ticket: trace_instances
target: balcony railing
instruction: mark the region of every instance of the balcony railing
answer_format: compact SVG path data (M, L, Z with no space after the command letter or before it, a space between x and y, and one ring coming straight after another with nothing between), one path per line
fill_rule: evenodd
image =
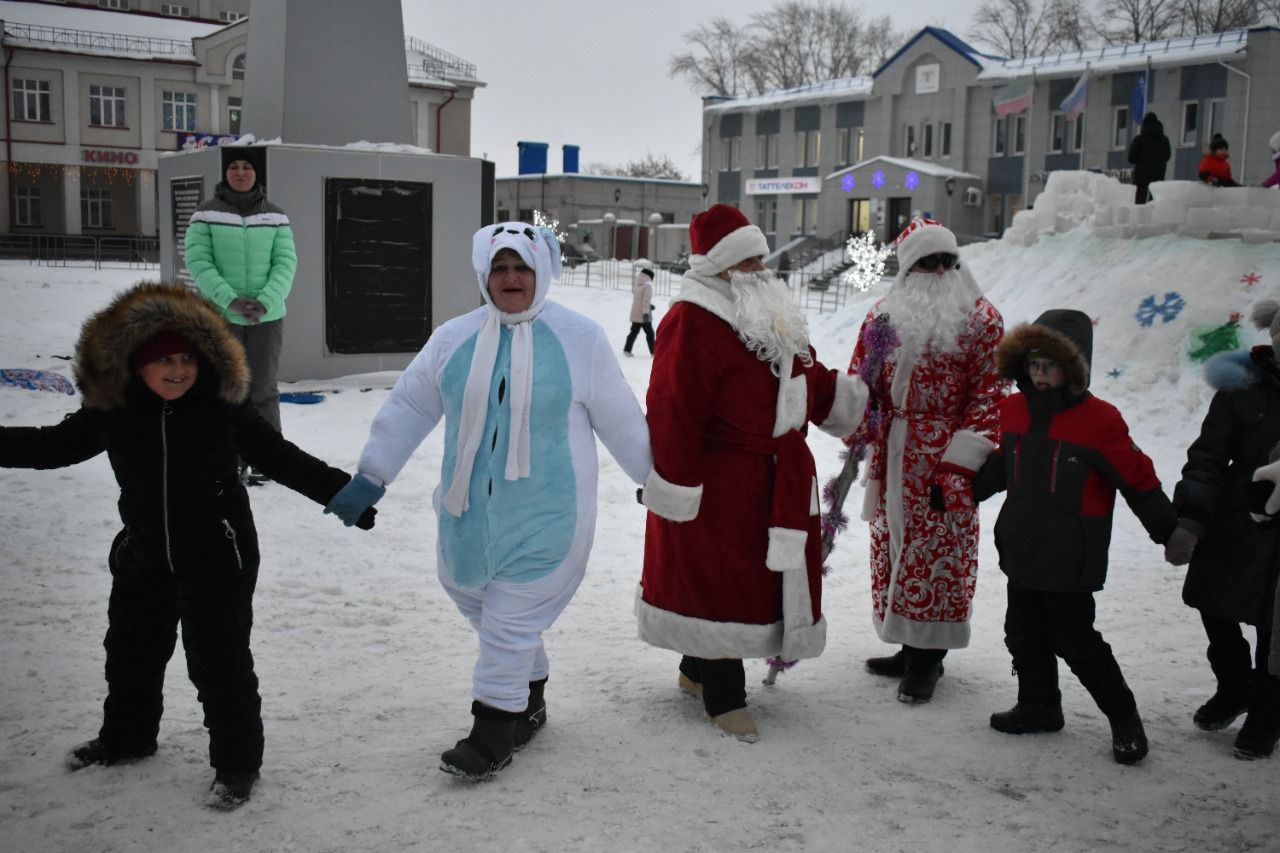
M422 55L422 60L409 63L410 77L428 77L449 79L458 78L472 80L476 79L476 66L442 49L413 37L405 37L405 49ZM421 75L415 73L415 69L420 69Z
M5 38L7 42L19 41L75 50L153 55L168 55L186 58L194 58L191 41L102 32L10 22L5 22Z

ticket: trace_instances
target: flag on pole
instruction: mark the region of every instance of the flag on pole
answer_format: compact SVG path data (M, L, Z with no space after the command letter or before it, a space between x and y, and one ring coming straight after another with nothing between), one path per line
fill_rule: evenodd
M1130 99L1130 106L1131 120L1135 123L1140 123L1145 116L1146 104L1146 75L1145 73L1138 78Z
M1006 85L998 87L993 91L993 104L996 114L1001 117L1022 112L1031 105L1032 95L1032 88L1030 79L1016 80Z
M1087 73L1084 73L1079 79L1071 91L1061 103L1059 108L1065 113L1067 121L1073 121L1085 110L1087 98Z

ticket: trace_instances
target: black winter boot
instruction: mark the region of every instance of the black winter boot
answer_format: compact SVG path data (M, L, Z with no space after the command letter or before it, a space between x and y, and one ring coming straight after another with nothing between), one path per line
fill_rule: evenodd
M525 716L526 712L506 712L473 700L472 713L475 719L470 734L441 755L440 770L473 781L486 781L511 762L514 750L514 731L517 721Z
M1060 702L1041 704L1024 703L1020 699L1010 711L994 713L990 718L990 725L993 729L1009 734L1021 734L1060 731L1064 726L1064 719Z
M1269 757L1274 751L1280 738L1280 679L1261 672L1255 672L1252 679L1248 714L1234 744L1234 753L1237 758L1248 760Z
M234 810L249 800L254 786L259 778L259 771L233 771L217 770L206 803L211 808L226 811Z
M872 674L888 677L901 678L906 675L906 655L902 649L890 656L868 658L865 662L865 669Z
M513 741L514 749L518 751L528 744L546 723L547 717L544 690L547 681L546 677L538 681L529 682L529 699L526 711L516 722L513 733Z
M1200 729L1206 731L1217 731L1227 727L1250 708L1247 692L1226 692L1221 685L1211 698L1197 709L1193 718L1194 724Z
M947 650L919 649L904 645L905 674L899 686L898 697L899 701L909 704L922 704L930 701L942 672L942 659Z
M1140 716L1136 708L1131 713L1119 715L1110 719L1112 734L1113 759L1122 764L1133 764L1142 760L1148 754L1149 746Z
M153 742L138 748L128 749L119 748L106 744L98 737L72 748L66 758L66 765L69 770L75 771L91 766L109 766L136 762L154 755L158 746Z

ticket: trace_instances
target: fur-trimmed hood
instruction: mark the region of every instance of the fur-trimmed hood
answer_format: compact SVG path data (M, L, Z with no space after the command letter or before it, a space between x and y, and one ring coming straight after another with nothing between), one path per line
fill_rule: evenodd
M1082 395L1089 386L1091 371L1092 341L1092 321L1085 313L1071 309L1055 309L1044 312L1034 323L1018 325L1007 332L995 353L996 368L1002 377L1015 381L1021 391L1031 387L1025 367L1026 359L1033 349L1038 355L1057 361L1065 367L1066 387L1073 396Z
M217 397L230 404L239 404L248 397L250 377L248 362L243 348L216 309L202 297L180 284L143 282L116 297L109 306L91 317L84 323L77 346L73 372L87 408L107 410L123 406L126 401L126 391L135 374L129 363L132 353L155 334L164 331L177 332L196 345L203 363L217 374Z

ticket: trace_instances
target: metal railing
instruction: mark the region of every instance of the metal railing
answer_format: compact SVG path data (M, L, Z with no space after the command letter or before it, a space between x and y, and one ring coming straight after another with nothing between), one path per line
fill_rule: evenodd
M53 266L82 266L100 269L107 265L135 269L155 268L159 266L159 242L157 237L102 236L47 234L0 234L0 259L29 260L33 264Z
M5 22L5 38L10 41L16 40L78 50L157 55L171 55L195 58L191 41L103 32L11 22Z
M476 66L442 49L413 37L405 37L405 49L422 55L422 60L409 63L409 72L412 77L418 69L427 76L441 78L459 78L472 80L476 79Z

